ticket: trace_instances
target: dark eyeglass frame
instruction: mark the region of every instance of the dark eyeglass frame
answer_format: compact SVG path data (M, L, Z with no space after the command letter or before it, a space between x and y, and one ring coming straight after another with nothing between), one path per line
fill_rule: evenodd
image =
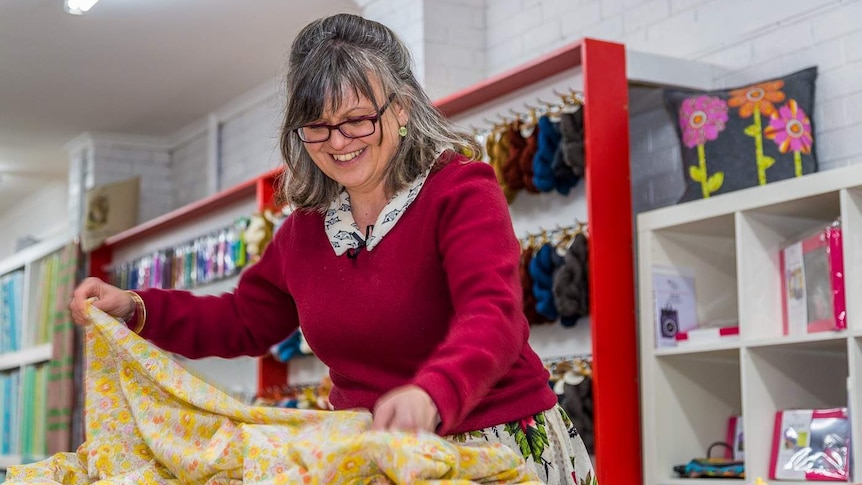
M303 143L322 143L328 141L331 137L332 131L336 129L346 138L352 139L370 136L376 133L377 123L395 98L394 92L375 114L348 119L335 125L331 125L322 123L318 123L302 126L293 130ZM358 122L360 121L371 121L373 130L370 133L359 136L354 136L346 133L340 128L345 124ZM328 128L328 133L325 139L309 141L305 139L302 130L309 127L318 129L321 128Z

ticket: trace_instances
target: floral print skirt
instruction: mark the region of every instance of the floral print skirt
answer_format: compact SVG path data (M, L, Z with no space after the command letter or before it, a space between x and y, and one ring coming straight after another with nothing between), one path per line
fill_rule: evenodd
M448 436L445 439L458 443L499 443L513 449L523 456L528 466L543 483L557 485L598 485L590 457L578 432L561 406L557 406L544 412L516 421L495 426L476 431Z

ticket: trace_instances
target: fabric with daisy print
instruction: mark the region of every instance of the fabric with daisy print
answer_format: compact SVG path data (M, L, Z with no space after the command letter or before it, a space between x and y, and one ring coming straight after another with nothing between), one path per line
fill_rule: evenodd
M369 412L301 410L247 406L187 372L167 355L111 317L90 306L86 343L86 411L87 439L75 453L60 453L40 462L8 468L7 485L30 483L57 484L165 484L170 483L209 484L395 483L399 484L538 483L521 457L504 445L485 443L458 444L431 434L368 431L372 419Z
M343 187L338 198L332 201L324 217L325 230L336 255L341 256L349 250L363 247L370 252L394 226L420 192L431 170L430 168L421 175L408 187L394 194L386 204L376 220L373 231L365 241L365 231L359 228L352 215L349 195Z

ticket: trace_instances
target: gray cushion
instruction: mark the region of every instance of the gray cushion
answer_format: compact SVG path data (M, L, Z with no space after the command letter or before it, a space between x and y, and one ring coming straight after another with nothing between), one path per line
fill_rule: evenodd
M679 202L698 199L815 172L817 167L813 134L814 91L818 68L812 67L783 77L736 88L702 92L686 90L668 89L664 91L665 104L675 122L681 146L686 189Z

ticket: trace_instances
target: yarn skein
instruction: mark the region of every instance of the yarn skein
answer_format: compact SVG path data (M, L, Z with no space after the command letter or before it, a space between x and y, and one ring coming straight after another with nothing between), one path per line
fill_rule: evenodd
M507 186L512 190L519 191L525 188L523 180L523 174L521 169L520 159L527 141L522 137L519 129L516 123L512 123L508 127L504 135L508 139L509 153L502 167L503 177Z
M554 300L553 289L553 274L557 267L562 264L563 258L558 255L551 244L545 243L538 251L530 263L530 274L533 280L533 293L536 299L536 312L550 320L555 321L559 316Z
M580 318L589 315L588 249L588 241L583 233L578 233L563 257L563 262L554 275L553 284L554 301L561 318L561 323L565 326L574 326Z
M533 182L537 189L542 192L548 192L554 189L555 183L555 179L552 167L554 155L561 138L555 122L554 124L546 114L538 119L538 131L537 150L533 160Z
M579 177L583 177L585 170L584 134L583 115L583 108L571 113L565 112L561 115L560 122L561 141L560 144L563 157L563 162L571 168L573 173Z

